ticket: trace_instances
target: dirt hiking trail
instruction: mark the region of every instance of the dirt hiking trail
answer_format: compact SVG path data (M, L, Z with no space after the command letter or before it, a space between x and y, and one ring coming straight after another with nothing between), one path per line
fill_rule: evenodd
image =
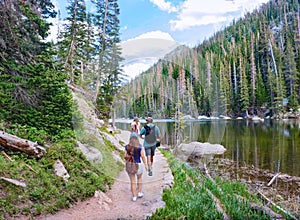
M160 152L158 149L156 149L153 168L153 176L149 176L145 170L143 172L143 189L144 195L142 198L138 198L136 202L131 201L132 197L130 187L130 183L128 175L124 169L116 178L111 190L105 193L101 192L95 192L95 196L86 200L86 201L79 202L68 209L62 210L53 215L47 215L35 219L44 220L98 220L121 219L145 219L153 213L157 208L164 207L165 204L162 200L162 193L164 188L170 188L173 183L173 176L166 159ZM123 141L124 143L128 143L130 132L126 131L121 131L121 134L117 134L116 138Z

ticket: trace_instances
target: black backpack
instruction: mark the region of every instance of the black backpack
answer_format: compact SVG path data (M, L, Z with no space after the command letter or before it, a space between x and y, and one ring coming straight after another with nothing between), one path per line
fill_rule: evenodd
M147 126L149 125L145 125L144 127L146 131L145 138L146 142L149 143L154 143L156 140L155 129L155 125L152 127Z

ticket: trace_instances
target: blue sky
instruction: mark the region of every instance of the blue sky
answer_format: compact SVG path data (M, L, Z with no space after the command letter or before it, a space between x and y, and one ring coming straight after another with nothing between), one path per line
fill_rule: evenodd
M229 24L235 19L239 18L245 13L252 10L262 4L268 2L268 0L120 0L119 3L121 14L120 13L121 36L122 40L127 40L136 37L141 34L148 32L159 31L169 33L174 40L180 43L191 45L197 44L210 37L217 31Z
M193 46L200 43L211 36L217 31L230 24L232 20L241 17L245 12L250 11L259 6L260 4L268 2L270 0L119 0L120 14L121 40L124 41L135 38L142 34L149 33L147 32L157 33L158 37L162 37L161 32L168 33L177 43ZM67 0L53 0L53 2L57 7L61 9L63 16ZM90 0L85 4L89 5Z
M234 19L238 19L246 13L258 7L263 3L266 3L270 0L119 0L118 2L120 9L120 31L122 54L125 59L122 64L122 68L125 74L133 78L153 65L158 60L175 48L170 46L174 43L177 45L184 44L192 48L211 36L218 31L231 24ZM54 5L61 10L62 18L66 15L65 8L67 5L67 0L53 0ZM55 40L57 30L57 26L51 27L51 37L47 38ZM91 6L91 0L87 0L86 4L91 12L96 11ZM153 41L153 39L165 39L162 41ZM53 24L58 23L57 20L52 20Z

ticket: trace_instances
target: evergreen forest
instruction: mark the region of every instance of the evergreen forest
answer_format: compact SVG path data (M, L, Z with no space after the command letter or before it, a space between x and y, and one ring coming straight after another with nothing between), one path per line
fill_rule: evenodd
M106 192L112 185L116 177L124 168L123 154L125 143L115 138L115 134L121 130L109 130L109 118L151 115L155 118L175 118L186 114L195 118L201 115L212 116L250 117L256 115L263 117L296 117L299 111L300 91L300 9L298 0L273 0L238 20L193 48L182 45L167 55L148 70L129 82L121 67L123 59L120 46L120 9L117 0L89 0L95 10L89 11L85 0L69 0L66 8L67 16L62 19L60 11L56 11L52 0L0 0L0 183L0 219L11 219L22 217L30 219L40 215L53 214L94 196L96 191ZM208 219L219 219L224 215L215 207L211 192L218 196L233 219L244 219L245 215L252 219L271 219L270 215L264 212L252 210L248 203L235 196L228 197L234 191L253 201L257 201L257 197L252 197L243 185L229 183L222 180L212 181L179 161L170 153L172 148L167 154L175 179L173 189L165 190L163 198L167 205L165 209L158 209L152 218L169 219L188 218L204 216ZM11 150L12 144L4 138L11 137L44 148L43 155L39 158L26 154L21 150ZM56 40L49 41L51 22L52 18L57 18L61 25L57 27ZM68 173L67 180L53 173L56 163L63 164ZM92 149L100 155L96 163L87 156L82 149ZM219 185L225 186L220 192ZM282 216L290 216L288 212Z
M117 151L116 147L104 137L107 133L106 124L98 118L108 118L113 98L121 85L122 77L119 62L122 60L119 47L119 8L116 0L98 1L91 1L96 9L92 14L87 12L84 0L72 0L68 1L66 18L60 19L60 12L55 10L52 0L0 0L0 153L0 219L13 219L22 216L29 219L42 213L52 213L68 207L79 200L84 200L94 195L96 190L105 192L113 182L113 177L123 169L123 164L113 158L113 151ZM49 41L51 23L49 21L55 17L59 19L62 25L56 34L57 41ZM92 161L82 150L77 150L81 147L88 146L100 154L101 163ZM56 164L61 164L69 173L62 178L55 170ZM88 111L80 110L79 100L85 100ZM97 130L99 134L89 133L89 129Z
M71 128L72 99L67 85L74 85L88 92L90 100L99 108L98 114L99 118L108 118L113 98L117 92L122 80L122 76L119 63L122 59L119 45L119 22L118 18L119 10L117 1L92 1L97 11L92 14L87 12L84 0L70 0L67 9L68 16L62 22L63 26L57 35L57 42L47 42L46 39L49 34L49 18L60 17L60 13L55 11L52 2L48 0L36 1L2 0L0 12L1 19L0 24L0 52L0 116L3 121L39 128L53 134L62 129Z
M292 0L271 0L271 1L237 21L233 21L231 25L216 33L211 37L193 48L181 46L157 62L154 66L132 81L124 89L123 94L127 95L128 101L118 101L117 116L122 117L136 115L142 117L150 114L157 118L173 118L178 116L178 112L184 115L189 115L196 118L200 115L210 116L251 117L255 116L279 118L288 117L294 117L299 110L300 92L300 29L299 2Z

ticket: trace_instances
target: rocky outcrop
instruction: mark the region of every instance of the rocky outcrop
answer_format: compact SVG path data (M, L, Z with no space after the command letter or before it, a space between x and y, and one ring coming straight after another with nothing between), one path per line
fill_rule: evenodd
M101 163L103 160L102 154L99 150L95 148L82 143L78 141L77 144L78 142L78 148L87 158L88 159L92 162L95 163Z
M183 143L178 146L176 150L178 151L176 152L179 156L182 155L189 157L190 155L197 156L211 154L223 154L226 150L223 145L217 144L212 144L205 142L206 143L196 142L193 142L189 143Z
M183 143L178 146L175 150L175 155L180 159L185 162L188 161L193 161L193 162L197 161L198 165L198 166L202 167L206 164L207 164L213 159L214 155L221 154L223 154L226 150L223 145L218 144L214 144L197 142L192 142L190 143Z

